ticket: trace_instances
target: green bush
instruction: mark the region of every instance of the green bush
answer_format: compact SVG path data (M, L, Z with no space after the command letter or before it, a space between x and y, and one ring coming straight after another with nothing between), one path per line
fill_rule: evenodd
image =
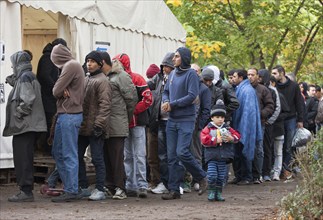
M290 193L281 200L281 210L280 217L283 219L323 219L323 129L321 129L314 140L309 144L305 151L301 152L296 155L296 160L298 163L301 170L302 179L299 182L296 188L295 192Z

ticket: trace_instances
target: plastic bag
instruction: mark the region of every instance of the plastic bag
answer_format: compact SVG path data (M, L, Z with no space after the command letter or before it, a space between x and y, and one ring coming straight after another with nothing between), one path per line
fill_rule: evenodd
M311 132L305 128L297 128L297 129L293 138L292 143L292 147L296 148L297 147L305 146L311 139Z

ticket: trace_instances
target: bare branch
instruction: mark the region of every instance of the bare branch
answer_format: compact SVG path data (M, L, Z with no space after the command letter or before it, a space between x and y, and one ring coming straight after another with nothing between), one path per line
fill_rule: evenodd
M295 76L296 76L298 72L301 68L303 62L314 40L314 39L318 32L320 28L319 24L317 27L318 22L311 27L311 28L303 44L303 47L299 55L294 71ZM315 27L315 30L312 35L312 32L314 29Z
M232 6L230 2L230 0L228 0L228 3L230 11L232 18L231 20L237 25L238 29L242 32L244 32L244 27L241 26L237 20L234 12L232 8Z

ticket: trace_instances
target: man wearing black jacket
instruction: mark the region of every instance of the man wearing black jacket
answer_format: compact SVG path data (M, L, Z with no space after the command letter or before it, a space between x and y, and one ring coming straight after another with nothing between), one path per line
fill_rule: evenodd
M285 139L283 147L283 173L282 177L286 179L286 178L290 178L291 174L290 164L292 159L292 151L291 146L293 137L295 133L297 127L302 129L303 125L305 104L300 91L298 84L292 81L287 77L284 68L280 65L276 65L272 70L272 75L278 80L277 87L278 91L285 96L287 101L290 108L290 111L284 122L284 131L285 129L284 139Z

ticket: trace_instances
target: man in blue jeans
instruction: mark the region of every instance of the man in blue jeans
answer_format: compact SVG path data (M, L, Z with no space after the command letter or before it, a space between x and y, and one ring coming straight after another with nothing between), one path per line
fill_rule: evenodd
M183 180L185 169L198 181L200 186L199 195L203 194L207 188L207 182L206 173L194 157L190 151L190 146L196 117L195 102L197 101L199 93L199 78L195 71L190 68L191 56L190 50L184 47L179 47L175 53L173 60L175 68L170 74L165 87L162 98L162 110L170 113L166 128L168 165L169 174L168 185L169 193L162 196L162 199L166 200L179 199L180 195L179 189L181 181Z
M78 138L79 130L83 117L84 83L84 72L80 63L73 59L71 53L67 47L60 44L54 47L51 54L51 60L58 68L62 69L61 74L55 84L53 90L53 94L57 101L57 113L58 115L55 127L55 133L52 152L59 174L64 185L64 194L56 198L52 198L52 202L68 202L78 199L78 171L79 167L78 156Z
M285 70L282 66L278 65L272 69L272 75L276 78L277 82L277 90L284 95L287 101L290 108L290 111L284 121L284 128L285 132L284 136L283 153L283 166L281 179L288 179L292 177L291 172L291 163L293 154L291 148L292 140L296 131L296 128L303 128L304 113L305 105L304 100L302 97L300 89L297 83L291 80L285 75Z

